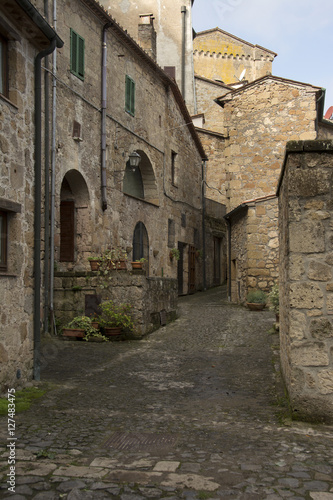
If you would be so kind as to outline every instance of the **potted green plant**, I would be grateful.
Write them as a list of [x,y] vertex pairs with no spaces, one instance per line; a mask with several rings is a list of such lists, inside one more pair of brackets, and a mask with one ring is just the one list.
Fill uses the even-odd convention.
[[127,259],[127,255],[125,250],[117,247],[114,248],[110,248],[103,252],[101,257],[102,259],[102,264],[101,266],[103,270],[111,269],[122,270],[127,270],[126,263]]
[[246,300],[247,306],[248,306],[250,310],[261,310],[265,308],[267,301],[267,296],[265,292],[261,290],[251,290],[247,295]]
[[99,323],[101,327],[103,332],[105,336],[119,335],[123,332],[134,332],[134,324],[131,315],[132,305],[125,303],[117,305],[112,300],[108,300],[101,303],[99,307],[100,307],[101,313],[99,317]]
[[177,262],[180,258],[180,253],[179,249],[175,248],[172,248],[170,251],[169,255],[170,257],[171,262],[174,258]]
[[279,320],[279,287],[277,283],[276,282],[273,286],[271,291],[268,296],[269,298],[270,306],[270,310],[274,311],[274,312],[276,316],[276,321],[278,324]]
[[141,259],[134,261],[131,262],[132,268],[133,269],[141,269],[143,268],[143,264],[148,260],[144,258],[141,258]]
[[92,326],[92,321],[90,317],[86,316],[77,316],[72,319],[62,330],[62,335],[65,337],[72,337],[83,338],[83,337],[98,333],[98,330]]
[[91,256],[89,257],[88,258],[88,262],[89,260],[91,270],[94,271],[98,271],[102,260],[101,256]]

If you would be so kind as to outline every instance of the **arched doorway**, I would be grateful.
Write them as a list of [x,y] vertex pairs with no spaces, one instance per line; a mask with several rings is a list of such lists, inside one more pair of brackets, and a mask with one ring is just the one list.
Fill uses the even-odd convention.
[[89,194],[86,182],[81,174],[75,170],[69,170],[66,174],[62,182],[60,194],[60,239],[59,260],[62,262],[74,262],[77,258],[78,253],[80,249],[82,238],[89,232]]

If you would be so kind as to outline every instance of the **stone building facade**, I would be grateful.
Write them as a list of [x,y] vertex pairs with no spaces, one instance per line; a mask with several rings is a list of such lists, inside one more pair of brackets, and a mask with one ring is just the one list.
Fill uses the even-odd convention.
[[193,42],[192,19],[192,7],[194,0],[132,0],[128,2],[121,0],[101,0],[100,4],[104,6],[108,13],[118,21],[120,25],[125,27],[134,39],[150,53],[151,49],[149,40],[151,35],[152,44],[156,46],[156,60],[159,66],[167,71],[170,76],[175,79],[181,91],[191,115],[196,113],[193,74]]
[[[208,100],[221,106],[221,117],[214,112],[220,135],[217,139],[212,132],[205,130],[206,124],[210,127],[215,121],[209,119],[210,105],[207,105],[208,115],[199,131],[209,159],[207,169],[207,189],[209,196],[226,206],[228,230],[232,237],[231,249],[232,254],[228,260],[229,292],[233,301],[244,302],[248,289],[260,288],[268,292],[278,278],[277,211],[274,196],[284,155],[285,144],[289,140],[314,139],[320,134],[329,134],[330,130],[321,124],[322,110],[317,103],[323,99],[323,90],[318,87],[268,75],[236,88],[223,86],[221,96],[213,100],[213,95],[216,90],[216,82],[196,78],[197,84],[211,88],[211,93],[207,92]],[[244,204],[248,207],[248,200],[259,200],[260,209],[246,212],[242,208]],[[245,234],[249,235],[249,241],[238,229],[242,213],[246,219]],[[200,107],[201,112],[205,106],[203,98]],[[238,221],[233,228],[235,213]],[[264,219],[259,213],[261,209],[265,215]]]
[[279,204],[280,272],[280,329],[282,369],[295,417],[319,421],[333,422],[333,281],[332,267],[333,263],[332,244],[332,198],[331,194],[333,161],[333,141],[297,141],[287,143],[285,160],[278,188]]
[[[138,307],[135,314],[140,318],[140,334],[151,331],[152,322],[149,318],[164,311],[171,315],[175,313],[174,287],[166,300],[170,280],[174,280],[178,294],[192,293],[203,286],[203,262],[195,257],[196,250],[202,249],[202,162],[205,158],[205,153],[177,85],[110,15],[102,6],[93,0],[77,0],[73,2],[58,1],[57,30],[66,44],[57,58],[56,89],[57,111],[55,138],[55,200],[54,243],[56,267],[55,271],[54,314],[62,323],[70,310],[72,315],[85,311],[85,293],[77,293],[78,288],[92,295],[88,257],[97,255],[111,247],[126,250],[128,261],[144,258],[147,279],[145,287],[131,285],[131,275],[123,276],[125,295],[133,298],[143,292],[146,311],[142,315]],[[82,45],[80,65],[73,68],[73,44],[79,41]],[[139,167],[133,172],[128,159],[133,152],[138,153],[141,159]],[[63,305],[63,290],[68,298],[75,295],[76,310]],[[169,257],[171,249],[178,249],[180,257],[178,261]],[[87,286],[81,285],[83,274],[87,279]],[[159,288],[161,300],[153,296]],[[111,297],[115,288],[109,287]],[[68,280],[63,276],[68,273]]]
[[214,81],[218,81],[228,85],[244,80],[250,82],[272,73],[272,63],[277,54],[258,45],[254,45],[239,38],[218,28],[208,30],[197,33],[193,44],[194,54],[194,68],[195,74]]
[[51,40],[55,39],[56,43],[53,48],[61,46],[62,42],[51,27],[29,2],[7,0],[0,5],[0,63],[2,69],[0,75],[0,220],[0,372],[0,392],[15,386],[21,380],[31,379],[33,371],[34,345],[34,310],[40,307],[35,295],[34,278],[34,241],[36,233],[35,209],[36,199],[36,182],[35,115],[34,111],[36,98],[34,72],[40,61],[37,56],[45,51],[51,51]]

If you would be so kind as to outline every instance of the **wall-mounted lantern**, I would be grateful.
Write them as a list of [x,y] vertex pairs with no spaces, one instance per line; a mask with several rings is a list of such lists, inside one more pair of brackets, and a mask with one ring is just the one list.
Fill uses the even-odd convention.
[[141,159],[140,155],[135,151],[130,154],[129,155],[130,166],[133,171],[135,171],[138,167],[140,163]]

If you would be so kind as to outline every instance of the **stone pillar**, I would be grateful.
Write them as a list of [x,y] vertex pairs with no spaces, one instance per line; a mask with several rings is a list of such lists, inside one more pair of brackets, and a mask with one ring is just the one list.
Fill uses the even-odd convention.
[[288,143],[284,165],[278,189],[279,201],[280,269],[280,318],[281,366],[295,416],[314,421],[333,422],[333,254],[332,250],[333,232],[333,207],[331,194],[333,174],[333,141],[298,141]]

